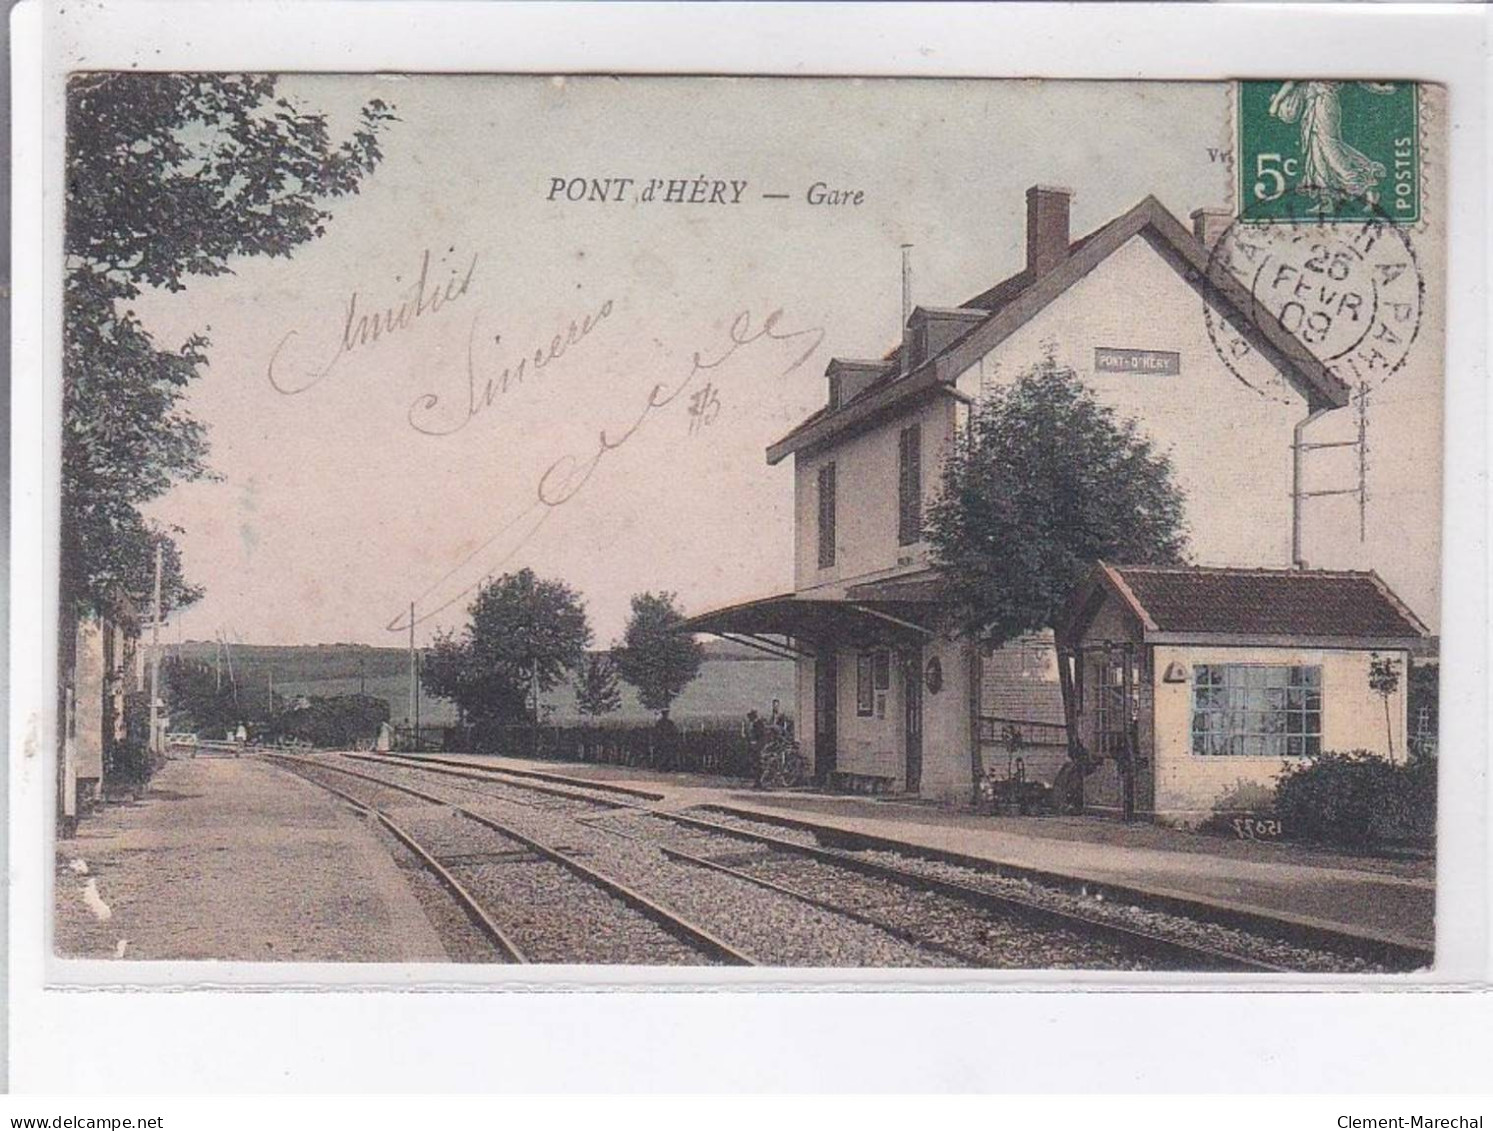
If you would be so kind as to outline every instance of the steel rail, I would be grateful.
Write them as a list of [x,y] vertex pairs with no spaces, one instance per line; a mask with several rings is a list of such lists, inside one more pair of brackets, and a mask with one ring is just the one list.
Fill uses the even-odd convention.
[[[362,813],[373,816],[423,864],[452,895],[465,913],[507,959],[518,964],[526,964],[530,961],[523,951],[491,917],[479,902],[443,864],[411,835],[380,809],[347,793],[328,783],[298,773],[297,776],[339,797]],[[278,755],[270,755],[273,761],[293,761]]]
[[705,929],[620,881],[599,871],[561,850],[545,844],[497,820],[467,809],[445,798],[441,798],[413,787],[340,766],[309,759],[285,758],[293,761],[360,779],[407,794],[421,800],[447,808],[464,817],[524,846],[552,862],[562,866],[636,910],[677,938],[730,965],[754,966],[759,964],[754,958]]
[[972,961],[967,953],[955,947],[922,937],[909,928],[886,922],[862,911],[839,904],[819,896],[695,855],[662,845],[655,845],[666,857],[723,874],[876,929],[918,948],[948,955],[967,965]]
[[[527,780],[531,775],[521,771],[421,758],[361,753],[345,753],[341,756],[354,760],[417,770],[441,775],[466,778],[470,780],[496,782],[572,800],[586,801],[599,806],[640,809],[645,807],[634,801],[600,798],[580,792],[576,788],[548,783],[554,779],[547,775],[543,780],[546,784]],[[663,800],[662,796],[627,790],[609,790],[605,787],[591,787],[600,792],[626,793],[652,800]]]
[[666,795],[658,792],[602,780],[584,779],[559,773],[485,764],[460,758],[434,755],[378,754],[363,752],[343,752],[343,756],[366,761],[386,761],[390,763],[426,767],[442,766],[504,775],[555,784],[553,788],[580,787],[597,792],[618,794],[641,800],[654,802],[666,800]]
[[1203,968],[1237,972],[1290,973],[1289,967],[1241,956],[1203,944],[1184,942],[1138,928],[1052,907],[1008,894],[857,857],[852,853],[802,844],[765,834],[678,813],[656,812],[652,815],[686,827],[758,843],[779,850],[894,881],[915,889],[935,891],[985,910],[1013,915],[1037,925],[1063,928],[1081,935],[1098,936],[1146,954],[1190,963],[1185,969]]
[[[1161,913],[1252,934],[1274,935],[1291,944],[1342,956],[1356,957],[1383,965],[1391,970],[1408,971],[1430,966],[1435,958],[1432,946],[1359,934],[1319,924],[1307,924],[1258,909],[1223,907],[1190,899],[1183,895],[1129,889],[1115,882],[1096,881],[1028,868],[1001,865],[1002,872],[1061,890],[1082,887],[1098,889],[1116,900],[1125,900]],[[989,866],[986,861],[962,859],[959,853],[907,845],[885,837],[831,828],[791,818],[759,815],[756,820],[863,843],[868,848],[937,860],[979,871]],[[533,772],[550,782],[570,782],[581,788],[592,788],[588,780],[558,774]],[[1251,968],[1266,972],[1301,972],[1292,968],[1261,963]],[[482,767],[491,774],[526,776],[528,772]],[[665,812],[637,805],[637,810],[665,817]],[[539,788],[518,780],[507,782],[517,788]],[[448,760],[449,764],[476,765]]]

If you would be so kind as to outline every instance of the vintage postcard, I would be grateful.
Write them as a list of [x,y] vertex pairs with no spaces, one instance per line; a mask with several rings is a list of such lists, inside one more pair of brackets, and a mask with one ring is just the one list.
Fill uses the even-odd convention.
[[1202,82],[774,77],[225,73],[82,71],[67,78],[59,679],[51,952],[59,959],[565,967],[877,969],[965,979],[974,971],[1342,977],[1424,971],[1435,966],[1448,93],[1403,75]]

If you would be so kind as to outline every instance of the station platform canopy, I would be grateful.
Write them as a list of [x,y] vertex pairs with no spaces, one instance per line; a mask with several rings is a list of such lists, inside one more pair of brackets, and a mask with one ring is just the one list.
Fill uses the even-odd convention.
[[680,631],[710,634],[727,639],[741,638],[808,655],[817,646],[879,647],[903,647],[915,645],[935,635],[938,606],[927,587],[916,589],[885,582],[851,587],[843,597],[824,598],[787,593],[719,608],[687,619]]

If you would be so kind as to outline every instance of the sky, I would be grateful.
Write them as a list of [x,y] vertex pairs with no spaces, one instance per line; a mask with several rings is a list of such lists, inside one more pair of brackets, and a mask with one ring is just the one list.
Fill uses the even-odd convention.
[[[472,588],[485,577],[526,566],[571,584],[585,599],[598,646],[620,637],[632,593],[669,589],[690,612],[792,589],[792,461],[768,468],[764,449],[825,402],[824,368],[833,356],[879,356],[899,338],[902,244],[911,244],[914,300],[951,307],[1023,266],[1025,189],[1036,182],[1072,187],[1074,236],[1098,227],[1151,192],[1178,216],[1231,203],[1229,88],[1221,84],[1115,84],[1024,81],[425,76],[285,76],[281,90],[346,132],[366,99],[391,102],[399,118],[383,137],[384,159],[357,196],[334,202],[326,235],[282,260],[237,260],[230,275],[143,297],[135,308],[160,342],[173,347],[200,330],[210,336],[209,364],[186,404],[209,429],[214,480],[176,486],[149,513],[179,527],[186,574],[208,591],[168,635],[262,643],[404,643],[412,601],[418,642],[463,623]],[[1355,564],[1373,564],[1433,624],[1438,594],[1440,351],[1426,350],[1382,391],[1371,416],[1376,464],[1367,543],[1357,547],[1357,508],[1323,499],[1312,513]],[[425,297],[393,332],[359,337],[359,319],[410,304],[424,264]],[[612,181],[606,201],[564,198],[573,179]],[[862,193],[860,203],[810,205],[813,184]],[[689,181],[684,204],[666,200],[669,180]],[[660,182],[651,203],[635,199],[650,179]]]

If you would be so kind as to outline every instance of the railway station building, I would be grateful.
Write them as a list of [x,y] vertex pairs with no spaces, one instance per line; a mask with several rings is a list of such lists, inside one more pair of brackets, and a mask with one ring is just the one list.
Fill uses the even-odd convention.
[[[795,471],[795,569],[793,591],[697,615],[688,624],[696,632],[770,640],[796,654],[798,738],[819,779],[844,788],[888,791],[967,802],[987,767],[999,774],[1019,749],[1027,779],[1050,780],[1069,759],[1058,653],[1051,633],[996,647],[940,630],[940,582],[921,528],[924,510],[938,489],[941,459],[982,394],[1048,360],[1075,371],[1101,402],[1137,421],[1171,462],[1186,499],[1190,557],[1203,566],[1301,571],[1298,441],[1306,421],[1349,404],[1349,390],[1212,258],[1228,217],[1201,209],[1188,227],[1152,196],[1079,239],[1069,233],[1070,192],[1036,185],[1026,193],[1026,266],[955,307],[913,306],[897,347],[878,359],[833,359],[827,367],[825,405],[767,450],[769,465],[792,459]],[[1226,742],[1206,756],[1189,756],[1178,778],[1156,783],[1158,801],[1178,789],[1178,809],[1207,808],[1211,789],[1236,777],[1244,762]],[[1190,683],[1155,685],[1186,699],[1195,669],[1212,672],[1211,651],[1176,655]],[[1273,640],[1268,665],[1299,669],[1289,624]],[[1386,746],[1382,729],[1352,739],[1369,750]],[[1423,631],[1408,611],[1394,638]],[[1201,636],[1187,648],[1245,647]],[[1323,660],[1323,677],[1337,681],[1337,660]],[[1389,642],[1342,629],[1373,647]],[[1236,352],[1257,368],[1245,372]]]

